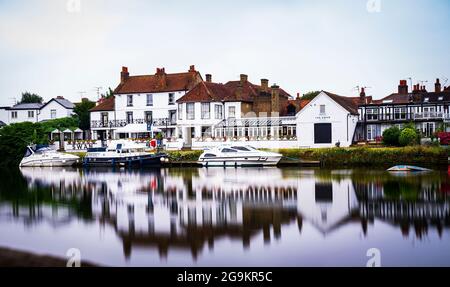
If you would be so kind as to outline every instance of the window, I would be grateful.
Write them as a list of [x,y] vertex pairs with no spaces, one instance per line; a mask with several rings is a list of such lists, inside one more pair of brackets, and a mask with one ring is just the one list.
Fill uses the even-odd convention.
[[168,104],[170,105],[174,105],[175,103],[175,94],[173,93],[169,93],[168,98]]
[[128,124],[133,123],[133,112],[127,112],[126,115],[127,122]]
[[379,125],[368,125],[367,128],[367,140],[372,141],[370,140],[375,140],[376,138],[381,136],[381,126]]
[[28,111],[28,118],[34,118],[34,111]]
[[108,124],[108,113],[106,112],[102,113],[101,114],[101,121],[103,124],[103,125],[107,126]]
[[195,108],[194,103],[187,103],[186,105],[186,109],[187,119],[189,120],[193,120],[195,117]]
[[240,146],[233,146],[232,148],[237,150],[244,151],[250,151],[248,148]]
[[215,119],[223,119],[223,109],[222,105],[215,105]]
[[443,99],[442,95],[441,97],[440,95],[438,98],[439,101],[442,101]]
[[128,107],[133,106],[133,95],[127,95],[127,105]]
[[402,107],[400,108],[394,108],[394,119],[398,120],[399,119],[406,119],[406,107]]
[[428,138],[432,136],[435,131],[435,123],[433,122],[422,123],[422,131],[424,136]]
[[52,109],[54,110],[51,110],[51,119],[56,119],[56,110]]
[[367,120],[378,120],[378,109],[368,109],[367,108],[366,113]]
[[182,120],[183,106],[183,104],[178,104],[178,119],[181,120]]
[[320,114],[323,115],[326,113],[325,110],[325,105],[320,105]]
[[235,115],[236,107],[234,106],[230,106],[228,109],[228,117],[235,117]]
[[176,110],[170,110],[169,113],[169,117],[170,123],[175,125],[176,123]]
[[210,103],[202,103],[201,106],[201,118],[204,119],[209,119],[210,117]]
[[424,97],[424,102],[429,102],[429,98],[427,96],[425,99]]
[[147,99],[147,106],[153,106],[153,94],[148,94],[146,95]]
[[202,126],[201,131],[202,137],[211,137],[212,135],[212,128],[208,126]]
[[238,152],[236,150],[228,148],[224,148],[220,151],[222,152],[227,153]]
[[17,117],[17,111],[13,111],[12,113],[11,111],[11,118],[16,119]]
[[151,123],[152,125],[153,121],[152,111],[146,111],[145,114],[145,120],[147,123]]

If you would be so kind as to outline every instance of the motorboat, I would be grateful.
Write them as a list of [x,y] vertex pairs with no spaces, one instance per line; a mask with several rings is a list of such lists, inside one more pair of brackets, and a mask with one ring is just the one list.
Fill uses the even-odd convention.
[[206,167],[219,166],[230,166],[234,167],[241,166],[276,166],[282,157],[282,155],[278,153],[257,150],[257,149],[248,145],[224,145],[209,150],[205,150],[198,159],[198,163]]
[[417,172],[432,171],[429,169],[425,168],[416,166],[406,165],[397,165],[387,169],[387,171],[392,172]]
[[120,142],[111,143],[108,147],[94,148],[89,148],[83,162],[83,166],[92,166],[115,167],[157,167],[161,166],[161,162],[166,161],[167,155],[163,153],[153,153],[145,152],[147,146],[127,141]]
[[75,155],[59,152],[51,148],[47,145],[31,145],[26,147],[27,148],[24,156],[19,165],[21,167],[54,167],[71,166],[79,161],[79,157]]

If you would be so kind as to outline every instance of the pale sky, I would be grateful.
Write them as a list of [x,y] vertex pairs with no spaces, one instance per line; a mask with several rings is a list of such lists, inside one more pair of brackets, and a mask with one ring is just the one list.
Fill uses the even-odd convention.
[[[0,106],[10,105],[25,91],[37,93],[46,100],[61,95],[72,101],[80,100],[80,91],[93,100],[97,99],[94,87],[116,87],[119,81],[121,66],[129,66],[130,75],[155,73],[156,67],[164,67],[167,73],[187,71],[193,63],[202,74],[211,73],[215,82],[225,82],[238,79],[241,73],[248,74],[249,80],[256,84],[263,78],[268,78],[270,84],[277,83],[292,95],[313,90],[325,90],[347,96],[356,96],[355,86],[368,86],[367,94],[380,98],[396,91],[399,80],[412,77],[413,81],[428,80],[427,86],[430,91],[436,78],[450,78],[450,0],[352,0],[217,1],[79,0],[0,0]],[[374,3],[367,8],[367,1]]]

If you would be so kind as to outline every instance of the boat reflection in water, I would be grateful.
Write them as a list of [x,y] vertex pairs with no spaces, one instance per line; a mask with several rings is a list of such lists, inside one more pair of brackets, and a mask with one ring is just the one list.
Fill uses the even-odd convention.
[[[450,186],[447,177],[439,173],[399,178],[382,171],[322,170],[270,169],[251,168],[245,169],[205,169],[105,170],[98,169],[82,170],[67,168],[26,168],[17,173],[2,174],[3,184],[0,188],[0,226],[11,231],[0,238],[0,246],[64,256],[63,248],[79,247],[91,262],[107,265],[206,265],[353,265],[364,264],[366,249],[372,247],[391,249],[399,247],[403,255],[388,262],[393,265],[413,264],[408,256],[415,256],[409,242],[426,238],[437,243],[414,249],[421,253],[427,250],[429,258],[417,259],[417,265],[437,264],[450,266],[450,258],[434,258],[445,250],[450,250],[448,190]],[[334,251],[337,257],[331,260],[326,256]],[[340,254],[344,249],[352,254]],[[27,238],[16,241],[19,235]],[[30,228],[19,231],[24,225]],[[186,251],[192,255],[186,258]]]

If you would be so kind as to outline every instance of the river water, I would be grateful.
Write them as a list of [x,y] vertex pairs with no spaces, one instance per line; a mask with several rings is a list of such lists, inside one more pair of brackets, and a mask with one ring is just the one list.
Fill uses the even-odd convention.
[[286,168],[199,168],[140,170],[88,170],[68,168],[27,168],[20,170],[3,170],[0,174],[0,246],[17,250],[66,258],[68,250],[75,248],[81,253],[81,259],[100,265],[113,266],[365,266],[376,254],[377,262],[383,266],[450,266],[450,178],[447,172],[432,172],[420,174],[392,174],[379,170],[337,170]]

